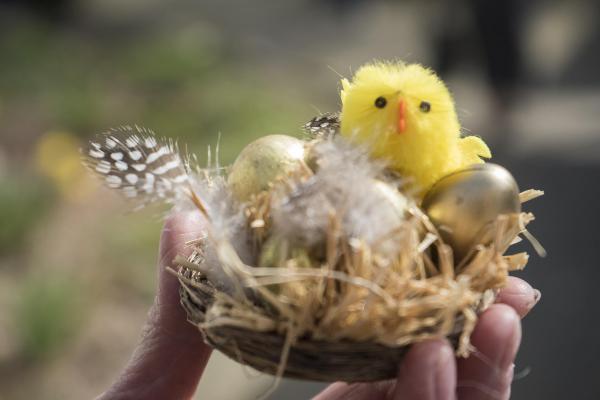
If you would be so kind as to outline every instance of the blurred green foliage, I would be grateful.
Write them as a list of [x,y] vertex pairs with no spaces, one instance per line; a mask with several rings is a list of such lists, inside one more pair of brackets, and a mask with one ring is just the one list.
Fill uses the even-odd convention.
[[15,313],[21,348],[21,354],[24,359],[34,362],[53,356],[72,339],[81,325],[83,312],[77,289],[77,283],[65,276],[61,277],[47,276],[37,276],[29,278],[23,282],[23,286]]
[[10,54],[0,65],[0,93],[5,115],[30,115],[49,130],[63,130],[84,138],[110,127],[126,124],[138,124],[154,130],[159,134],[181,139],[203,158],[206,146],[216,144],[218,133],[222,133],[222,161],[229,163],[247,142],[269,133],[294,133],[303,121],[297,110],[301,100],[288,95],[294,88],[286,88],[284,94],[230,52],[216,33],[202,26],[176,28],[167,32],[155,29],[121,37],[118,33],[51,31],[36,25],[23,24],[8,35],[0,38],[0,54]]
[[[0,170],[0,257],[0,265],[10,278],[16,280],[14,301],[8,302],[11,335],[20,345],[16,358],[51,372],[57,363],[78,364],[71,357],[72,342],[82,337],[82,328],[101,317],[89,308],[90,302],[100,305],[115,301],[121,311],[139,313],[155,294],[157,249],[161,224],[161,211],[156,209],[130,214],[126,205],[118,212],[114,203],[93,201],[94,211],[87,208],[85,183],[71,164],[79,165],[78,142],[114,126],[136,124],[152,129],[159,135],[179,139],[182,150],[197,154],[201,166],[206,162],[207,146],[211,145],[214,162],[216,145],[220,134],[219,159],[222,165],[229,164],[246,144],[261,136],[276,133],[296,134],[306,117],[300,88],[286,82],[278,82],[248,63],[230,39],[200,22],[141,24],[132,27],[78,24],[53,25],[26,18],[12,25],[0,37],[0,157],[6,154],[7,168]],[[48,256],[47,240],[28,240],[34,231],[42,228],[51,235],[56,229],[77,232],[77,247]],[[43,218],[54,209],[81,214],[92,212],[102,216],[99,220],[81,217],[81,226],[67,218]],[[106,336],[99,341],[108,354],[112,351],[114,337]],[[40,378],[19,370],[24,379],[40,384]],[[36,168],[40,175],[13,173]],[[112,370],[113,363],[94,367]],[[37,397],[24,388],[25,398]],[[126,326],[130,321],[108,321]],[[91,220],[94,226],[82,226]],[[38,259],[29,254],[43,254]],[[17,269],[13,260],[21,263]]]
[[[103,232],[98,232],[98,236],[106,239],[102,242],[103,257],[111,261],[111,279],[113,284],[127,290],[129,296],[136,296],[142,300],[151,301],[155,295],[156,267],[156,261],[159,239],[162,223],[161,218],[153,212],[152,207],[142,212],[125,215],[116,215],[101,228]],[[120,224],[126,224],[128,229],[111,229]]]
[[28,233],[42,220],[44,215],[49,211],[54,201],[53,193],[45,183],[39,179],[21,176],[17,177],[0,179],[0,254],[15,253],[23,249]]

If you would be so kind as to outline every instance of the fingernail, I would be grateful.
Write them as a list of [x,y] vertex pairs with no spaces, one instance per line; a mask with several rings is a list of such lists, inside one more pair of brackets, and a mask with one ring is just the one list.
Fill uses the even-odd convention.
[[450,346],[442,346],[438,353],[438,359],[435,368],[434,380],[436,399],[445,400],[450,400],[454,399],[456,375],[456,369],[453,364],[455,363],[454,354]]
[[535,306],[540,300],[542,295],[540,290],[536,289],[534,289],[534,301],[533,306]]

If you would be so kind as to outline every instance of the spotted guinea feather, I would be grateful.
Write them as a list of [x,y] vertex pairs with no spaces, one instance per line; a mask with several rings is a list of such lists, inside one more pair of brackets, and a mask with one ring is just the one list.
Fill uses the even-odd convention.
[[108,131],[97,136],[89,142],[87,148],[83,149],[86,165],[96,175],[100,177],[109,188],[120,191],[123,196],[136,202],[140,208],[151,202],[163,202],[172,203],[182,195],[182,190],[189,187],[188,167],[180,155],[177,145],[170,139],[158,138],[151,130],[136,126],[122,126]]
[[340,129],[340,119],[338,113],[325,113],[315,117],[305,124],[303,127],[304,132],[312,139],[329,139],[337,135]]

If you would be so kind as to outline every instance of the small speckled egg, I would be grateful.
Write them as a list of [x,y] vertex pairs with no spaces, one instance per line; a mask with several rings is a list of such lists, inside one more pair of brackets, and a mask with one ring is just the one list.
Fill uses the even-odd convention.
[[228,185],[234,197],[238,200],[243,202],[249,200],[252,195],[267,189],[276,178],[292,171],[304,163],[305,151],[305,142],[290,136],[280,135],[270,135],[258,139],[246,146],[238,156],[231,168],[228,177]]

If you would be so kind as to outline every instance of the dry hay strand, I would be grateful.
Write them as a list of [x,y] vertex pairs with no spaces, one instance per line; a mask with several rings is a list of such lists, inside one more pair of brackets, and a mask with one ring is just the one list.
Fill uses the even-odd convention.
[[[465,259],[455,266],[450,247],[442,241],[436,229],[420,209],[414,206],[405,222],[391,234],[402,241],[402,253],[390,260],[377,253],[377,246],[346,237],[340,228],[340,215],[330,211],[324,256],[317,260],[304,254],[293,253],[274,267],[252,267],[243,263],[230,242],[214,237],[196,243],[195,253],[188,259],[178,258],[176,274],[181,282],[181,300],[190,322],[197,326],[209,344],[240,363],[273,375],[323,381],[373,381],[394,378],[397,367],[411,344],[431,338],[447,337],[455,348],[457,356],[467,357],[472,350],[470,338],[479,314],[493,303],[496,291],[505,284],[509,271],[521,270],[529,260],[526,253],[503,255],[534,216],[526,213],[500,216],[489,228],[490,244],[475,246]],[[263,243],[268,233],[269,217],[269,191],[253,198],[246,212],[249,228],[256,230],[256,247]],[[208,279],[203,263],[207,244],[213,246],[223,269],[237,285],[232,293],[226,293]],[[540,192],[528,191],[521,195],[522,203],[538,196]]]

